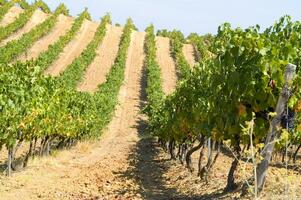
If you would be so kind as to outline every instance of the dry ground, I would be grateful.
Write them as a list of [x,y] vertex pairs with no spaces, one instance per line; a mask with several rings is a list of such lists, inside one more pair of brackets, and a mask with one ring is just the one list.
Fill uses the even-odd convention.
[[[145,93],[146,79],[145,75],[143,42],[146,34],[142,32],[134,32],[128,52],[125,74],[125,80],[119,94],[119,104],[116,109],[115,116],[103,134],[99,141],[80,143],[69,150],[52,152],[52,156],[31,160],[27,168],[14,173],[12,177],[0,176],[0,200],[21,200],[42,199],[46,200],[77,199],[145,199],[152,200],[175,199],[241,199],[238,193],[223,193],[223,187],[225,186],[227,173],[232,160],[231,156],[224,154],[219,157],[207,184],[200,180],[195,173],[191,174],[179,161],[171,160],[168,156],[146,132],[145,116],[140,113],[146,99]],[[300,193],[301,189],[301,170],[299,165],[288,171],[288,177],[285,169],[275,165],[270,170],[266,188],[261,199],[301,199]],[[84,79],[85,85],[82,89],[86,91],[93,91],[97,85],[104,81],[105,77],[116,55],[121,30],[109,26],[109,33],[116,33],[111,36],[106,35],[98,50],[97,60],[90,66]],[[83,25],[79,34],[64,50],[60,57],[47,72],[53,75],[57,75],[67,67],[82,51],[91,40],[96,30],[97,24],[87,21]],[[161,67],[163,82],[163,89],[166,94],[171,93],[175,88],[177,79],[175,63],[170,55],[170,47],[168,38],[157,37],[157,60]],[[236,175],[239,181],[243,181],[252,170],[250,166],[241,162],[239,173]],[[288,185],[288,196],[283,195],[286,181]],[[193,162],[195,169],[197,162],[197,153],[195,153]],[[113,48],[105,52],[105,45]],[[0,154],[0,161],[4,158],[5,154]],[[183,52],[192,52],[190,47]],[[108,60],[104,61],[103,53]]]
[[90,20],[85,20],[83,23],[81,28],[79,32],[76,36],[64,49],[57,60],[45,71],[45,75],[46,74],[54,76],[57,76],[62,72],[72,63],[74,59],[78,57],[86,47],[93,38],[97,28],[98,24],[94,22],[88,21]]
[[13,7],[8,10],[8,11],[4,16],[0,23],[0,26],[4,27],[11,23],[23,12],[25,12],[20,7],[14,6]]
[[49,15],[45,13],[38,9],[34,12],[34,13],[29,21],[20,29],[16,32],[11,35],[7,38],[5,40],[1,41],[0,46],[3,46],[9,42],[13,40],[17,40],[21,38],[23,34],[27,33],[33,28],[39,24],[46,20],[46,19]]
[[120,38],[122,34],[122,28],[120,27],[116,27],[111,25],[107,25],[107,29],[106,34],[104,38],[97,51],[97,55],[92,64],[88,67],[83,79],[78,86],[78,90],[81,91],[87,91],[92,92],[96,90],[98,85],[99,85],[106,81],[106,75],[110,70],[111,66],[113,65],[117,55],[119,47]]
[[183,47],[182,51],[183,51],[184,56],[188,62],[191,67],[192,67],[196,64],[195,55],[194,56],[195,52],[193,45],[189,44],[184,44]]
[[165,94],[169,94],[173,92],[175,88],[177,80],[177,74],[175,62],[171,56],[170,49],[170,42],[169,38],[163,37],[156,37],[156,47],[157,49],[156,54],[156,58],[158,63],[161,68],[162,80],[162,89]]
[[39,55],[41,53],[47,50],[49,46],[49,45],[53,44],[63,35],[70,29],[72,25],[73,19],[64,15],[60,14],[58,17],[56,24],[50,33],[43,37],[33,44],[33,46],[28,49],[25,53],[18,58],[18,60],[23,61],[29,60],[32,59],[36,59]]

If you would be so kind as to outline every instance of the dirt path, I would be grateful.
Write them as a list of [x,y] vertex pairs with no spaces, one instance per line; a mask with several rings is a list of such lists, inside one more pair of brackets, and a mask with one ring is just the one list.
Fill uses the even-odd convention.
[[13,22],[23,11],[23,9],[19,7],[15,6],[13,6],[13,7],[9,9],[9,10],[5,15],[0,23],[0,26],[3,26],[4,27]]
[[191,67],[193,67],[196,63],[194,52],[194,48],[193,45],[189,44],[184,44],[183,47],[182,51],[183,51],[184,56],[188,62]]
[[33,28],[39,24],[45,21],[46,19],[49,15],[43,12],[38,9],[34,12],[34,13],[30,20],[26,23],[24,27],[19,30],[4,40],[0,43],[0,46],[3,46],[9,42],[13,40],[17,40],[21,38],[23,34],[27,33]]
[[142,127],[140,126],[143,118],[139,112],[140,107],[143,103],[142,87],[141,85],[144,56],[143,45],[145,34],[136,32],[132,34],[132,39],[128,53],[128,58],[126,63],[125,78],[124,84],[121,89],[119,96],[120,105],[117,107],[116,114],[99,142],[95,144],[82,144],[69,151],[60,152],[58,157],[50,157],[31,162],[29,167],[24,171],[14,174],[13,178],[0,177],[0,188],[1,198],[14,200],[15,199],[82,199],[85,197],[100,196],[106,197],[109,199],[115,198],[116,190],[123,189],[122,185],[127,183],[120,182],[116,172],[122,170],[126,170],[129,164],[128,157],[138,140],[138,132]]
[[71,17],[68,17],[62,14],[59,16],[55,26],[54,27],[50,33],[44,37],[43,37],[35,43],[34,44],[29,50],[17,59],[23,61],[37,58],[39,54],[43,52],[48,49],[48,46],[56,42],[59,38],[59,37],[63,35],[71,28],[73,20]]
[[86,20],[85,20],[79,32],[76,36],[74,40],[69,43],[64,49],[60,56],[45,72],[45,74],[48,74],[53,76],[57,76],[62,72],[72,63],[74,59],[78,57],[86,47],[93,38],[96,31],[98,25],[97,23]]
[[30,162],[29,166],[26,170],[16,173],[10,178],[0,176],[0,190],[1,198],[13,200],[45,199],[49,200],[62,199],[92,199],[120,200],[127,199],[154,199],[158,200],[169,199],[176,197],[180,199],[183,197],[171,186],[166,187],[166,179],[163,175],[163,171],[169,168],[165,167],[166,159],[159,155],[159,149],[151,138],[147,136],[145,128],[145,118],[140,112],[145,103],[146,96],[145,95],[145,69],[143,66],[144,56],[143,42],[145,37],[145,33],[133,32],[127,58],[124,83],[119,94],[119,104],[116,111],[115,116],[98,143],[81,143],[69,151],[58,152],[55,156],[39,159]]
[[[125,80],[119,94],[119,103],[113,119],[99,141],[91,143],[87,142],[80,143],[72,149],[53,153],[52,157],[38,158],[30,162],[28,168],[15,174],[11,177],[0,176],[0,200],[33,200],[37,199],[46,200],[94,200],[98,199],[113,200],[133,200],[137,199],[158,200],[190,200],[197,199],[201,200],[214,199],[244,199],[239,197],[239,193],[228,194],[223,191],[227,178],[227,174],[233,158],[225,154],[220,155],[210,176],[208,184],[198,178],[195,171],[192,175],[179,161],[171,160],[168,154],[163,151],[152,138],[146,134],[145,118],[140,112],[145,103],[145,84],[146,79],[143,64],[144,57],[143,44],[145,33],[133,32],[126,63]],[[285,182],[285,168],[272,167],[269,171],[269,177],[266,189],[267,193],[260,199],[284,199],[283,190]],[[289,191],[295,193],[295,198],[285,198],[288,199],[301,199],[299,192],[301,188],[300,177],[300,171],[289,172],[288,180],[290,180]],[[197,152],[193,157],[193,164],[196,169],[197,159]],[[237,178],[241,178],[245,174],[239,174]],[[241,163],[240,168],[245,167]]]
[[156,37],[156,45],[157,49],[156,54],[156,58],[158,63],[161,68],[162,80],[163,80],[162,85],[163,91],[165,94],[169,94],[173,92],[176,86],[177,77],[176,66],[174,61],[170,53],[170,42],[169,38],[163,37]]
[[97,51],[97,55],[93,62],[88,68],[83,78],[83,81],[79,83],[78,90],[81,91],[87,91],[92,92],[96,90],[98,85],[102,84],[106,79],[106,75],[109,71],[112,65],[113,65],[118,52],[119,46],[120,38],[122,34],[122,28],[109,25],[107,25],[107,31],[102,43],[99,47]]

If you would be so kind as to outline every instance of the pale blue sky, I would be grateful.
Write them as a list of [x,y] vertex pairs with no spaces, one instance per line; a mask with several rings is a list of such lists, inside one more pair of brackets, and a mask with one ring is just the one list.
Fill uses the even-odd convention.
[[[61,2],[67,5],[72,15],[76,15],[82,11],[84,7],[88,7],[93,19],[98,21],[106,12],[110,12],[114,23],[124,24],[126,18],[130,17],[134,20],[135,24],[140,30],[144,30],[152,22],[158,30],[164,28],[171,30],[175,28],[180,30],[186,35],[192,32],[196,32],[200,34],[211,33],[216,33],[218,26],[224,22],[230,22],[234,28],[238,26],[245,28],[251,25],[259,24],[263,28],[271,25],[282,16],[286,14],[291,15],[294,20],[301,20],[301,0],[226,0],[139,0],[43,0],[53,9]],[[27,0],[31,2],[34,0]]]

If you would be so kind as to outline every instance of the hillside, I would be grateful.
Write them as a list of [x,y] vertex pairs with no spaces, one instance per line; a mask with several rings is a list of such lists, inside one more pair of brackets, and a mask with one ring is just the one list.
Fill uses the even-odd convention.
[[[64,6],[49,14],[42,4],[34,8],[21,8],[16,5],[10,7],[0,22],[3,31],[0,35],[0,50],[3,54],[0,58],[1,66],[10,67],[6,75],[5,67],[0,73],[4,74],[0,80],[6,80],[7,85],[16,80],[23,90],[18,93],[15,85],[0,89],[10,96],[22,96],[15,105],[20,105],[21,111],[9,110],[5,112],[0,109],[7,118],[0,119],[8,124],[17,119],[16,125],[11,125],[18,132],[17,136],[1,125],[10,135],[0,134],[0,168],[3,173],[0,177],[0,200],[35,199],[175,199],[253,199],[252,195],[240,196],[241,190],[224,191],[227,181],[228,172],[236,155],[231,153],[231,148],[226,145],[221,147],[219,142],[212,142],[213,148],[202,146],[192,156],[191,167],[196,170],[199,166],[199,156],[207,157],[202,163],[209,163],[210,150],[219,155],[206,180],[201,179],[195,170],[190,171],[187,167],[183,155],[194,146],[198,146],[199,138],[187,142],[168,142],[168,135],[158,142],[158,138],[150,135],[150,116],[148,112],[155,112],[156,107],[144,109],[146,105],[169,105],[174,98],[185,101],[185,92],[184,97],[174,92],[186,86],[185,80],[197,64],[197,53],[201,54],[199,44],[192,39],[181,41],[172,34],[166,37],[155,35],[148,28],[144,31],[134,29],[131,20],[121,26],[112,25],[109,16],[104,16],[100,22],[91,21],[88,12],[84,11],[77,17],[67,16]],[[292,199],[301,199],[301,171],[300,154],[296,155],[297,161],[287,167],[280,161],[283,154],[279,151],[274,156],[268,173],[266,186],[260,199],[282,199],[287,196]],[[235,177],[240,186],[251,176],[253,168],[249,162],[239,158],[238,168]],[[25,24],[17,23],[8,35],[4,35],[4,29],[20,19],[22,13],[29,17]],[[183,120],[183,126],[169,128],[165,131],[188,130],[188,122]],[[178,106],[167,111],[157,112],[155,118],[166,113],[182,108]],[[189,119],[196,114],[187,109]],[[296,151],[297,144],[291,147],[290,154]],[[166,104],[155,104],[159,102],[168,99]],[[11,177],[3,176],[11,170]],[[19,112],[24,115],[19,121]],[[195,82],[192,88],[198,88]],[[285,194],[284,187],[289,187]],[[8,76],[16,73],[16,77]],[[13,164],[9,162],[11,155]],[[203,129],[200,126],[193,129]],[[151,82],[156,79],[157,83]]]

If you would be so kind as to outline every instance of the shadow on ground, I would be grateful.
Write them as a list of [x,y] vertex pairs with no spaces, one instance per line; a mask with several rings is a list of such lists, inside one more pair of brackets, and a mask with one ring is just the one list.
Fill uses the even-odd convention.
[[[143,199],[152,200],[174,200],[183,199],[187,200],[198,199],[202,200],[209,199],[224,199],[226,194],[221,191],[217,191],[213,193],[209,194],[205,194],[200,196],[193,196],[179,193],[179,191],[171,186],[167,186],[166,178],[164,177],[164,173],[168,170],[171,164],[167,159],[159,156],[161,149],[158,145],[154,138],[149,135],[146,130],[147,126],[147,122],[142,115],[137,120],[135,128],[138,130],[139,140],[133,148],[132,151],[128,157],[130,164],[128,169],[116,172],[114,172],[120,176],[122,180],[132,180],[139,185],[138,188],[133,189],[136,191],[129,191],[132,193],[139,194]],[[146,90],[145,92],[146,84],[146,71],[144,67],[142,73],[143,75],[140,82],[141,91],[140,92],[140,111],[144,108],[146,100]],[[122,195],[126,192],[126,188],[115,191],[115,194]]]
[[[178,200],[183,199],[192,200],[197,199],[201,200],[214,199],[227,199],[230,197],[221,190],[215,191],[214,193],[201,195],[191,195],[183,194],[179,193],[176,188],[168,187],[166,184],[166,178],[162,175],[169,169],[170,165],[169,159],[164,159],[159,156],[161,149],[155,139],[151,137],[145,133],[146,126],[147,126],[145,121],[142,120],[138,122],[138,127],[140,139],[127,159],[130,160],[130,167],[126,171],[120,172],[120,176],[124,179],[129,180],[133,180],[140,185],[136,192],[141,195],[142,198],[148,200]],[[117,193],[121,193],[117,191]]]

